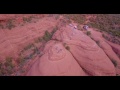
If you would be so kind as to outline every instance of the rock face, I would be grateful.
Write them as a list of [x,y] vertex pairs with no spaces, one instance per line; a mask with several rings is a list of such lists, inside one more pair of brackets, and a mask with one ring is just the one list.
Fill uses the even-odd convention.
[[[120,74],[120,60],[119,57],[116,54],[117,53],[119,55],[119,50],[120,50],[119,45],[116,45],[116,44],[112,43],[104,39],[104,38],[103,39],[101,33],[98,32],[96,32],[92,30],[90,31],[92,32],[91,38],[92,37],[95,41],[99,41],[99,45],[100,47],[110,59],[111,61],[113,61],[117,63],[117,65],[115,65],[115,69],[116,69],[116,74]],[[117,52],[115,53],[115,52]]]
[[80,66],[77,62],[73,57],[70,52],[66,50],[62,44],[62,43],[54,41],[50,41],[50,43],[49,41],[44,50],[44,52],[45,54],[39,59],[41,60],[36,61],[31,69],[28,73],[27,75],[38,76],[38,75],[41,76],[86,76],[86,75]]
[[[45,47],[44,50],[44,55],[38,60],[34,63],[32,67],[27,74],[29,76],[34,76],[38,75],[43,76],[65,76],[63,75],[72,76],[84,76],[88,75],[93,76],[112,76],[116,75],[115,68],[114,66],[103,50],[89,37],[85,35],[85,34],[71,26],[66,26],[57,31],[52,38],[53,40],[48,42]],[[64,44],[70,47],[70,50],[66,50],[64,46]],[[54,41],[54,39],[56,39],[59,41]]]
[[[21,24],[16,25],[17,22],[18,24],[18,20],[15,20],[14,24],[13,25],[15,24],[15,27],[10,30],[8,28],[2,29],[0,27],[0,61],[4,60],[6,56],[7,57],[9,56],[13,57],[16,57],[21,50],[22,49],[27,45],[30,43],[33,43],[35,38],[36,40],[39,37],[43,36],[45,31],[45,30],[49,30],[50,32],[51,28],[54,28],[52,27],[56,26],[57,22],[54,18],[44,17],[39,20],[38,16],[40,17],[42,17],[42,16],[38,14],[39,15],[37,16],[34,15],[34,17],[38,18],[36,22],[37,23],[31,22],[33,23],[26,22],[28,23],[23,23],[25,22],[21,23],[25,26],[21,26]],[[18,15],[11,14],[9,15],[0,15],[0,18],[4,19],[2,20],[7,20],[12,19],[16,17],[23,17],[26,16],[26,17],[33,16],[31,14],[25,15],[27,14],[23,15],[18,14]],[[6,17],[6,19],[4,18],[2,18],[2,16]],[[32,19],[35,20],[37,19]],[[17,19],[19,18],[15,18]]]
[[87,36],[82,33],[82,32],[72,28],[72,27],[67,26],[67,27],[62,29],[61,32],[56,32],[56,36],[55,34],[53,38],[55,38],[65,43],[67,43],[68,46],[69,44],[70,50],[70,51],[77,61],[82,68],[91,75],[102,75],[100,76],[107,75],[115,75],[115,69],[111,61],[110,60],[100,47],[98,47],[98,45],[91,39]]

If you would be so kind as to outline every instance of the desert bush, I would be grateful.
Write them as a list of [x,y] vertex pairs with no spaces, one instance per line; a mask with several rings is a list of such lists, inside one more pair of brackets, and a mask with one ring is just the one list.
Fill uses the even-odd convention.
[[58,29],[57,25],[56,27],[54,27],[51,33],[51,36],[53,36],[53,35]]
[[85,14],[64,14],[65,17],[74,21],[80,24],[83,24],[84,23],[86,19],[84,15]]
[[28,17],[23,17],[23,21],[26,22],[31,22],[32,20],[32,16]]
[[36,46],[33,50],[34,55],[36,52],[36,54],[40,54],[40,52],[38,48]]
[[11,30],[11,29],[15,27],[14,23],[13,25],[13,19],[12,21],[11,19],[7,21],[6,26],[7,28]]
[[51,35],[48,31],[45,31],[45,33],[43,37],[43,40],[48,41],[50,40],[52,36]]
[[102,37],[109,41],[110,41],[110,38],[103,34],[102,33]]
[[97,28],[102,31],[104,31],[108,33],[112,32],[110,33],[115,36],[120,37],[120,31],[118,30],[119,26],[118,28],[116,27],[115,26],[115,25],[119,25],[120,21],[120,15],[110,14],[99,14],[95,15],[97,16],[95,20],[91,21],[93,20],[90,21],[90,25],[95,28]]
[[29,44],[28,46],[24,47],[24,50],[27,50],[35,46],[33,45],[35,44]]
[[12,61],[14,59],[11,57],[6,57],[5,62],[1,63],[0,64],[0,76],[6,76],[11,75],[14,71],[14,67],[15,67]]
[[24,63],[25,59],[23,56],[21,56],[17,59],[17,63],[20,65]]

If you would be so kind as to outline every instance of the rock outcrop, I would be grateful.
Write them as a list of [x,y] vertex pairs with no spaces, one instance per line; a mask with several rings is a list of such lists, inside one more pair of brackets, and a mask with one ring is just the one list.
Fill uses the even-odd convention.
[[[34,63],[32,67],[29,71],[27,75],[29,76],[33,75],[50,76],[54,76],[58,75],[59,76],[63,75],[72,76],[84,76],[88,75],[93,76],[112,76],[116,75],[115,68],[114,66],[103,50],[89,37],[80,31],[71,26],[65,26],[67,27],[63,27],[55,33],[53,37],[52,36],[53,41],[49,41],[46,45],[44,49],[44,55],[38,60]],[[64,44],[71,48],[67,51],[64,46]],[[54,41],[54,40],[58,40],[59,41]]]
[[89,37],[84,34],[80,31],[78,31],[78,30],[68,26],[67,27],[62,29],[61,32],[62,33],[56,32],[56,35],[52,38],[55,38],[65,43],[70,46],[70,51],[77,61],[82,68],[91,75],[102,75],[100,76],[107,75],[115,75],[115,70],[114,66],[110,60],[101,48]]
[[62,43],[54,41],[49,41],[45,47],[44,49],[44,53],[45,53],[40,59],[35,62],[31,69],[28,73],[27,75],[38,76],[86,76],[85,72],[84,72],[80,66],[74,58],[69,51],[66,50],[62,44]]
[[[108,41],[103,38],[102,37],[101,33],[93,31],[94,30],[91,30],[92,34],[91,36],[94,40],[99,42],[99,45],[100,47],[105,53],[109,58],[111,61],[111,62],[115,62],[116,63],[115,67],[116,71],[116,74],[120,74],[120,60],[118,56],[116,55],[115,51],[116,49],[118,54],[119,54],[119,45],[116,45]],[[116,48],[117,46],[117,49]]]

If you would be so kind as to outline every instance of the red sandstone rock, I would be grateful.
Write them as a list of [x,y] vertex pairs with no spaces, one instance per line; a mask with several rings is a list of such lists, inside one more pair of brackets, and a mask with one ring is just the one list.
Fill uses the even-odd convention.
[[99,47],[98,46],[94,41],[87,36],[82,33],[82,32],[72,28],[68,26],[66,28],[62,28],[60,31],[56,32],[57,33],[53,36],[54,40],[55,38],[65,43],[70,47],[70,51],[76,60],[83,69],[91,75],[98,76],[103,76],[103,75],[107,76],[116,75],[114,66],[110,60],[101,48]]
[[62,44],[63,43],[52,41],[50,41],[46,46],[44,50],[45,52],[45,53],[40,59],[35,62],[30,70],[27,75],[30,76],[86,76],[85,72],[84,72],[80,66],[74,58],[69,51],[66,50]]

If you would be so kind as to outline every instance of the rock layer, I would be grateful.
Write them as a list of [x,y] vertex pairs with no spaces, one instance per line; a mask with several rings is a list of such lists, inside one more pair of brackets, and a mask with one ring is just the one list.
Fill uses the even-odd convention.
[[30,70],[27,75],[38,76],[86,76],[85,72],[84,72],[80,66],[73,57],[70,52],[66,50],[62,44],[63,43],[52,41],[50,41],[46,46],[44,50],[45,54],[38,60],[36,61]]
[[[80,31],[71,26],[65,26],[67,27],[63,27],[55,33],[53,37],[51,38],[54,40],[47,43],[44,49],[44,53],[46,53],[38,60],[37,60],[29,71],[27,75],[37,75],[54,76],[59,75],[57,76],[65,75],[69,76],[71,75],[84,76],[88,74],[88,75],[97,76],[111,76],[116,75],[115,68],[114,66],[103,50],[89,37]],[[64,44],[70,47],[70,50],[67,51],[64,46],[63,47]],[[56,40],[57,39],[58,41],[53,41]],[[62,44],[63,43],[63,46]]]

